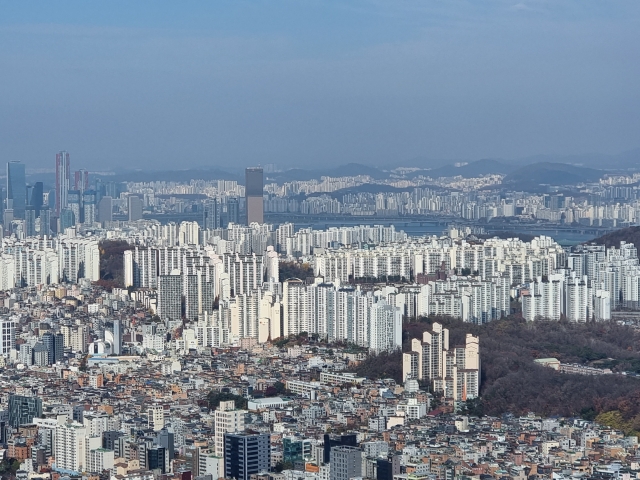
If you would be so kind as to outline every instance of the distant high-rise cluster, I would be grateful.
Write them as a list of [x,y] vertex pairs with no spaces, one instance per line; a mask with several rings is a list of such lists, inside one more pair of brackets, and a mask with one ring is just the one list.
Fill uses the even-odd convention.
[[466,335],[465,344],[449,347],[449,330],[438,323],[433,323],[431,331],[424,331],[422,339],[413,339],[411,343],[411,351],[403,354],[403,378],[420,380],[430,384],[434,392],[456,401],[465,401],[479,396],[480,378],[480,363],[479,338],[470,334]]

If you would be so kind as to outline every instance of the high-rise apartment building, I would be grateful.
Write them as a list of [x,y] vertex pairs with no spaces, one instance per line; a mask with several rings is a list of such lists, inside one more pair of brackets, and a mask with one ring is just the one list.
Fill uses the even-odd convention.
[[185,292],[185,315],[190,320],[197,321],[199,315],[203,315],[205,312],[212,315],[214,307],[214,285],[213,281],[207,281],[201,270],[197,270],[195,275],[187,275],[187,288]]
[[164,428],[165,422],[165,415],[163,406],[159,405],[155,405],[148,408],[147,412],[148,418],[148,427],[154,431],[160,431]]
[[182,296],[182,277],[178,270],[174,270],[170,275],[159,275],[158,280],[157,309],[158,316],[163,319],[179,320],[182,316],[182,310],[181,306]]
[[79,423],[73,422],[68,422],[63,424],[58,424],[55,431],[54,454],[57,468],[74,472],[82,472],[86,464],[86,454],[92,450],[100,448],[102,441],[101,437],[90,437],[85,426]]
[[224,464],[225,478],[233,478],[237,480],[249,480],[252,475],[264,472],[268,472],[270,465],[270,434],[225,433],[224,436]]
[[247,216],[247,225],[255,222],[260,224],[264,223],[264,215],[263,194],[264,188],[263,171],[261,167],[251,167],[246,169],[245,174],[245,192]]
[[384,301],[373,304],[370,311],[369,338],[370,338],[369,345],[370,350],[377,353],[387,351],[400,350],[402,347],[402,314],[401,309],[388,304]]
[[480,384],[480,365],[479,338],[467,333],[464,345],[459,345],[449,348],[449,331],[438,323],[433,323],[431,331],[424,332],[422,340],[414,338],[411,343],[411,352],[403,353],[403,380],[411,378],[428,382],[433,385],[434,392],[442,393],[445,398],[451,398],[457,401],[462,401],[478,397]]
[[252,255],[226,254],[224,257],[225,272],[229,274],[231,287],[234,295],[239,295],[257,289],[262,285],[264,272],[264,260],[262,255],[250,254]]
[[27,199],[25,165],[17,161],[7,162],[7,197],[6,208],[13,211],[13,218],[20,219],[24,219]]
[[[70,158],[69,153],[65,151],[62,151],[56,154],[56,169],[55,202],[55,212],[56,216],[60,216],[61,211],[65,208],[67,208],[68,202],[68,194],[70,187]],[[75,221],[80,221],[77,217]]]

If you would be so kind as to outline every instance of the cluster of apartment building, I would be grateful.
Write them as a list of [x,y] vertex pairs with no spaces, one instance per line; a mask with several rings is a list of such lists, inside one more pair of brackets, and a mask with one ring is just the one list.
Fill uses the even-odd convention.
[[92,281],[97,281],[100,277],[100,260],[99,243],[97,239],[77,236],[74,228],[69,228],[64,235],[53,237],[29,237],[24,240],[18,240],[14,237],[2,239],[2,250],[0,254],[0,290],[9,290],[15,287],[34,286],[43,284],[48,285],[54,285],[63,282],[75,283],[81,279],[86,278]]

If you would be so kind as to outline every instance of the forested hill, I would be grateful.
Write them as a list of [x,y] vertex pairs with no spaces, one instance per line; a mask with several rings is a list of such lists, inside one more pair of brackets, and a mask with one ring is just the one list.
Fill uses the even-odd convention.
[[616,230],[597,238],[586,243],[594,243],[604,245],[608,248],[611,247],[619,247],[621,241],[624,241],[628,243],[632,243],[638,247],[640,244],[640,226],[635,226]]
[[[498,415],[506,412],[525,414],[531,411],[545,415],[579,416],[591,419],[610,411],[609,416],[623,422],[617,427],[628,431],[640,429],[640,378],[629,375],[611,375],[589,376],[562,374],[533,362],[537,358],[554,357],[565,363],[578,363],[627,372],[640,372],[640,333],[628,327],[611,322],[579,324],[564,322],[525,322],[519,319],[506,319],[479,326],[450,319],[439,319],[450,331],[450,345],[462,343],[467,332],[480,336],[482,380],[480,405],[485,414]],[[393,374],[397,381],[401,380],[401,354],[385,356],[384,363],[375,357],[357,366],[356,373],[372,378]],[[406,349],[411,338],[420,338],[423,331],[430,328],[431,320],[405,324],[403,335]]]

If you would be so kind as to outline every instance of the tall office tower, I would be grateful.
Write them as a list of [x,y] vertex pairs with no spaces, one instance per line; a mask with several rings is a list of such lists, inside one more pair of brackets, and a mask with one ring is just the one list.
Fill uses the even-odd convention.
[[116,355],[120,355],[122,351],[122,329],[121,320],[117,319],[113,321],[113,338],[112,353]]
[[13,218],[18,219],[24,219],[27,193],[26,188],[26,184],[25,165],[20,162],[14,161],[7,163],[7,198],[6,207],[13,211]]
[[87,190],[82,194],[83,202],[83,208],[84,218],[83,223],[90,225],[96,222],[97,218],[97,193],[93,190]]
[[[70,159],[69,154],[65,151],[60,151],[56,156],[56,168],[55,213],[59,217],[63,209],[67,208],[68,202],[68,194],[70,187]],[[77,217],[75,221],[80,221]]]
[[351,446],[337,446],[330,449],[330,480],[350,480],[351,478],[362,477],[362,452],[359,448]]
[[157,307],[157,315],[162,319],[178,320],[182,318],[182,310],[181,306],[182,300],[182,277],[178,269],[172,271],[170,275],[159,275],[158,280]]
[[224,229],[230,222],[235,224],[239,223],[240,215],[239,202],[238,198],[232,197],[227,200],[226,209],[226,222],[222,226]]
[[31,237],[36,236],[37,232],[36,231],[36,221],[37,217],[35,207],[27,206],[25,209],[25,215],[24,232],[26,237]]
[[47,350],[48,354],[48,364],[54,364],[62,361],[64,352],[64,336],[61,334],[55,334],[51,332],[47,332],[42,335],[42,342]]
[[203,218],[203,229],[214,229],[221,228],[221,221],[220,208],[221,206],[218,201],[216,198],[208,200],[204,203]]
[[156,442],[158,446],[165,448],[168,453],[169,460],[173,460],[175,456],[175,434],[171,432],[166,428],[163,428],[158,434],[156,438]]
[[0,355],[7,357],[16,346],[15,337],[15,321],[8,319],[0,319]]
[[36,212],[36,216],[39,216],[40,211],[43,207],[44,203],[44,191],[43,182],[36,182],[30,189],[27,198],[27,204],[32,207],[34,207]]
[[225,433],[243,432],[245,429],[245,410],[240,410],[235,408],[235,401],[221,401],[218,408],[214,413],[214,430],[215,454],[220,457],[224,457],[225,453],[225,446],[224,437]]
[[163,474],[167,473],[168,468],[170,460],[169,459],[169,453],[167,449],[160,446],[155,445],[147,450],[147,456],[148,460],[147,469],[150,470],[157,470]]
[[48,207],[44,207],[40,209],[39,219],[40,217],[40,230],[39,235],[40,237],[47,236],[51,235],[51,211]]
[[76,225],[77,224],[82,223],[82,196],[79,191],[75,190],[71,190],[67,192],[67,208],[73,212]]
[[76,216],[72,210],[68,208],[65,208],[61,210],[59,217],[59,222],[58,233],[64,233],[66,229],[74,226],[79,219]]
[[128,221],[135,221],[139,220],[143,218],[143,206],[142,199],[136,195],[128,195]]
[[12,394],[9,397],[8,415],[9,419],[9,425],[16,427],[26,424],[32,423],[34,418],[42,416],[42,399],[38,397],[32,397]]
[[64,352],[64,336],[61,332],[54,335],[54,363],[60,362],[63,360]]
[[390,455],[385,458],[377,458],[376,461],[376,480],[393,480],[395,476],[401,473],[401,455]]
[[263,212],[264,208],[263,203],[263,193],[264,189],[263,178],[263,171],[261,167],[252,167],[245,170],[245,192],[247,216],[247,225],[256,222],[260,224],[264,223],[264,217]]
[[106,223],[113,221],[113,200],[111,196],[105,196],[101,198],[98,207],[98,219],[104,227]]
[[89,180],[88,171],[84,169],[79,169],[81,170],[75,171],[74,180],[74,189],[79,191],[82,193],[88,189],[89,184]]
[[249,480],[252,475],[268,471],[270,467],[270,434],[225,433],[224,438],[224,444],[225,452],[224,456],[225,474],[225,478],[233,478],[237,480]]

